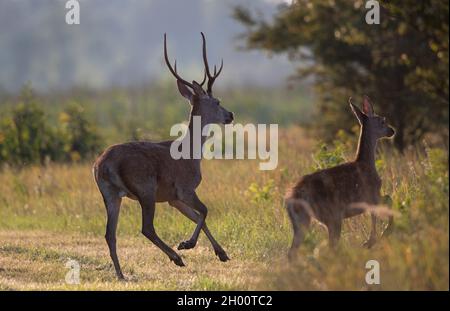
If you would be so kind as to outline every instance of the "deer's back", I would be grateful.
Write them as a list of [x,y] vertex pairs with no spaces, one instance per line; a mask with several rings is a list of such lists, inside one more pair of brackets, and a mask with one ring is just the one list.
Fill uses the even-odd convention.
[[303,176],[295,185],[287,195],[288,198],[300,199],[308,202],[313,211],[320,220],[327,217],[335,213],[340,213],[345,211],[351,203],[364,202],[370,204],[377,204],[379,199],[379,193],[381,185],[381,181],[375,169],[363,163],[357,162],[350,162],[335,167],[315,172],[315,173]]
[[181,189],[195,189],[201,181],[201,177],[199,168],[194,161],[181,159],[176,161],[170,154],[170,142],[155,143],[149,142],[130,142],[109,147],[96,161],[94,165],[94,173],[97,183],[100,181],[107,182],[124,191],[127,196],[134,198],[141,192],[153,187],[156,192],[156,201],[166,201],[177,198],[177,193]]

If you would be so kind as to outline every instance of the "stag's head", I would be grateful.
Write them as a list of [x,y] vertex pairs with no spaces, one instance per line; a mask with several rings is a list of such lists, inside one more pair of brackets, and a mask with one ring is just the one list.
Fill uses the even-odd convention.
[[365,95],[362,106],[362,110],[352,103],[352,98],[349,99],[349,103],[353,112],[357,118],[362,127],[368,128],[374,137],[375,139],[386,138],[391,138],[395,133],[394,129],[386,123],[386,118],[375,114],[370,99]]
[[[176,61],[175,62],[173,68],[168,57],[167,51],[166,34],[164,34],[164,54],[166,63],[171,73],[173,74],[177,81],[178,90],[182,96],[189,100],[192,107],[192,116],[201,116],[203,124],[228,124],[232,122],[234,118],[233,113],[226,110],[218,99],[213,96],[212,88],[215,81],[222,71],[223,67],[223,59],[222,61],[219,70],[215,65],[213,73],[211,73],[208,62],[206,48],[206,40],[204,34],[201,32],[203,45],[202,44],[203,60],[205,69],[205,73],[203,79],[200,83],[196,81],[189,82],[180,77],[177,72]],[[206,87],[206,91],[204,88],[205,82],[207,82]]]

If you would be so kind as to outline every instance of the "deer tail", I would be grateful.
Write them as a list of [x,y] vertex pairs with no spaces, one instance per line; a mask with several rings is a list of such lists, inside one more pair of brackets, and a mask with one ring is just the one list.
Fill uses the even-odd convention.
[[360,213],[360,214],[368,212],[380,218],[384,219],[388,219],[398,215],[399,214],[388,207],[389,206],[383,205],[376,205],[370,204],[363,202],[358,202],[356,203],[352,203],[349,207],[350,211],[356,213]]

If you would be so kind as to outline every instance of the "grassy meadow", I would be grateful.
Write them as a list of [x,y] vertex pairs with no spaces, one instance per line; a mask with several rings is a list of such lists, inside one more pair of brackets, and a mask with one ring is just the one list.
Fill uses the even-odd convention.
[[[274,171],[258,171],[258,160],[202,161],[203,181],[198,190],[199,195],[209,208],[207,221],[211,231],[232,259],[224,264],[217,259],[205,235],[201,233],[198,245],[193,250],[179,251],[187,267],[180,268],[176,266],[156,247],[141,234],[141,210],[136,202],[125,199],[122,206],[118,230],[118,253],[127,282],[116,281],[104,236],[106,218],[103,203],[92,176],[90,163],[57,164],[49,163],[44,166],[30,166],[21,169],[5,166],[0,173],[0,290],[219,290],[223,289],[328,290],[449,290],[448,153],[446,148],[419,146],[401,155],[387,148],[380,148],[377,163],[383,182],[383,192],[392,198],[392,207],[396,213],[394,232],[379,241],[372,249],[365,249],[361,245],[370,232],[370,216],[364,215],[346,220],[339,248],[335,251],[328,250],[326,229],[314,222],[295,262],[288,264],[286,256],[292,236],[290,224],[283,206],[283,197],[286,190],[296,179],[320,166],[326,166],[352,157],[355,148],[354,141],[346,142],[342,139],[326,149],[313,139],[299,126],[285,126],[279,132],[279,165]],[[161,238],[174,248],[191,235],[195,225],[167,204],[158,204],[155,219],[156,229]],[[379,260],[381,270],[381,285],[367,285],[365,281],[365,263],[371,259]],[[68,259],[76,259],[81,265],[81,285],[65,284],[66,264]]]
[[[48,1],[36,6],[34,1],[0,1],[0,113],[0,291],[15,290],[351,290],[358,291],[397,290],[449,290],[449,78],[448,1],[291,0],[239,1],[113,1],[82,1],[81,25],[69,26],[69,17],[75,17],[75,0],[68,9]],[[195,248],[178,252],[186,267],[177,267],[164,253],[141,234],[141,208],[137,202],[123,198],[117,233],[117,252],[126,281],[117,281],[105,237],[106,209],[91,172],[96,156],[110,145],[132,141],[159,141],[170,139],[171,126],[188,121],[190,107],[186,88],[199,95],[198,86],[176,87],[180,81],[165,68],[163,54],[167,31],[170,60],[179,59],[180,75],[191,81],[190,75],[200,78],[204,65],[216,73],[222,56],[225,62],[224,74],[202,86],[227,110],[234,113],[235,124],[278,124],[278,167],[271,171],[259,171],[260,160],[203,160],[202,181],[196,194],[208,208],[207,225],[232,260],[220,263],[203,231]],[[369,95],[375,112],[397,131],[395,137],[377,144],[376,167],[382,180],[383,212],[390,208],[394,217],[393,229],[370,249],[362,247],[371,230],[371,217],[367,213],[344,221],[340,243],[333,251],[328,246],[328,232],[325,226],[314,220],[293,262],[286,257],[294,234],[283,202],[286,191],[304,175],[354,159],[360,126],[348,103],[360,104],[366,116],[357,115],[376,137],[387,134],[385,121],[381,118],[372,119],[371,105],[363,101],[364,94]],[[174,208],[165,203],[156,205],[155,228],[160,238],[175,249],[192,235],[195,225]],[[375,260],[380,264],[380,284],[367,284],[368,262]],[[65,282],[74,259],[80,264],[80,284]],[[202,60],[200,31],[206,33],[209,61]],[[215,112],[202,104],[194,108],[204,117]],[[378,236],[387,227],[387,218],[378,222]],[[230,116],[215,106],[223,117]]]

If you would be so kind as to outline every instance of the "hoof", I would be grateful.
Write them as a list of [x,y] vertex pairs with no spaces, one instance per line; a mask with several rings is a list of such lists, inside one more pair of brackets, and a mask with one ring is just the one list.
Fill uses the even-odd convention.
[[297,258],[297,254],[296,250],[291,250],[293,249],[289,250],[288,254],[287,258],[288,256],[288,261],[290,262],[294,262]]
[[374,245],[376,241],[373,239],[369,239],[363,243],[362,246],[369,249]]
[[181,258],[181,257],[178,256],[177,258],[173,259],[170,260],[173,261],[177,266],[184,267],[185,265]]
[[386,237],[392,234],[394,230],[393,225],[394,224],[389,224],[386,228],[382,233],[381,237]]
[[181,242],[178,247],[178,251],[179,250],[191,249],[194,248],[196,244],[190,240],[182,242]]
[[224,250],[219,250],[221,251],[215,251],[216,256],[218,256],[220,261],[225,262],[230,260],[230,259]]
[[128,280],[122,275],[124,274],[118,274],[117,277],[118,281],[122,282],[126,282]]

